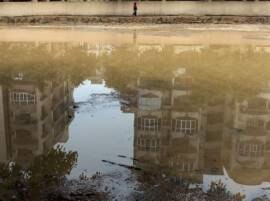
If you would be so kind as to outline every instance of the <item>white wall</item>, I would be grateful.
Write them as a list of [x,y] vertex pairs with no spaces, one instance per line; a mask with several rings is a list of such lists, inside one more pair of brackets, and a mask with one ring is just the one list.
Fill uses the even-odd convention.
[[[237,1],[233,2],[229,1],[214,2],[208,1],[177,1],[173,2],[163,1],[153,2],[145,1],[143,2],[138,2],[138,11],[139,15],[205,15],[227,15],[270,16],[270,2],[264,1],[245,2]],[[93,1],[89,2],[17,2],[5,2],[0,3],[0,16],[18,16],[41,15],[131,15],[133,2],[120,2]]]

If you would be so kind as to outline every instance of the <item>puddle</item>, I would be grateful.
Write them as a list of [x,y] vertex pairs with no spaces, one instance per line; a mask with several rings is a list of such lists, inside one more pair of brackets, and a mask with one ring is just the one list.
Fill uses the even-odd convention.
[[[25,35],[15,36],[16,29],[0,29],[0,33],[6,34],[0,41],[0,162],[5,165],[12,161],[26,169],[32,165],[36,158],[47,154],[58,145],[64,146],[65,151],[74,151],[78,155],[72,155],[72,161],[60,170],[70,180],[90,178],[97,173],[102,175],[95,185],[98,190],[110,191],[112,200],[153,199],[151,192],[156,195],[173,184],[173,193],[179,193],[178,200],[182,200],[185,195],[182,189],[195,189],[195,194],[203,196],[199,200],[206,200],[204,192],[208,192],[212,182],[224,184],[231,193],[244,195],[244,200],[251,201],[258,197],[270,198],[270,76],[269,44],[262,43],[262,38],[269,38],[265,31],[260,32],[259,27],[255,33],[230,30],[231,40],[226,37],[227,31],[199,31],[200,27],[182,28],[169,37],[165,30],[159,30],[158,34],[153,30],[136,31],[128,29],[121,33],[121,29],[107,29],[100,31],[97,27],[90,29],[60,29],[65,38],[52,38],[55,29],[37,28],[18,29]],[[54,159],[46,158],[57,164],[58,155],[54,155]],[[5,181],[0,170],[0,187]],[[189,190],[189,199],[193,200],[194,193]],[[168,196],[164,200],[172,200]],[[30,37],[29,33],[33,33],[33,38]]]

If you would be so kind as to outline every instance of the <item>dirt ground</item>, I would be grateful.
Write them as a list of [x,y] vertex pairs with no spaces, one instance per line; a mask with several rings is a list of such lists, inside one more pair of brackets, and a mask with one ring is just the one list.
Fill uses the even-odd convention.
[[[193,184],[186,180],[180,177],[173,177],[161,175],[155,175],[144,173],[135,174],[131,171],[123,172],[113,172],[109,174],[104,174],[98,173],[89,178],[84,177],[79,180],[69,180],[66,185],[61,188],[57,191],[50,193],[45,201],[54,201],[58,200],[67,201],[76,201],[74,200],[86,201],[90,200],[101,201],[109,200],[112,201],[153,201],[243,201],[244,197],[239,194],[234,195],[230,193],[222,183],[213,185],[208,192],[204,192],[200,184]],[[146,181],[138,183],[137,179],[141,180],[142,179]],[[267,201],[264,199],[259,197],[263,201]]]
[[129,16],[21,16],[19,17],[0,17],[0,25],[45,25],[53,25],[57,24],[68,25],[72,25],[103,24],[133,24],[131,23],[138,24],[270,24],[270,16],[135,16],[137,17]]

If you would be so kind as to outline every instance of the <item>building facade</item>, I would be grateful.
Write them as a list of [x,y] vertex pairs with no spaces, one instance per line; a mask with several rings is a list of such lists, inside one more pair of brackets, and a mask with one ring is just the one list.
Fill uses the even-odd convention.
[[40,82],[28,80],[21,72],[14,76],[13,76],[8,85],[1,85],[0,95],[1,97],[1,140],[2,145],[1,148],[1,162],[15,161],[23,165],[29,164],[34,157],[47,152],[56,144],[62,142],[66,142],[68,139],[68,126],[73,117],[73,113],[72,109],[73,99],[72,95],[73,91],[73,86],[69,81],[59,78],[55,80]]

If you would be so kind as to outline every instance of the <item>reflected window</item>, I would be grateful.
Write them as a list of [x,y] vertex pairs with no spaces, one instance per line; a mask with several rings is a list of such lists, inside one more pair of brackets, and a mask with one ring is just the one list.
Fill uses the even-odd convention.
[[193,118],[183,118],[178,119],[174,119],[173,122],[172,128],[174,132],[181,132],[187,134],[192,134],[196,132],[197,128],[197,120]]
[[36,103],[36,99],[35,95],[27,92],[11,92],[10,95],[11,102],[14,104],[25,105],[34,104]]
[[184,172],[188,172],[193,170],[193,163],[191,162],[187,162],[185,163],[184,161],[182,169]]
[[185,172],[189,172],[194,170],[194,162],[192,161],[181,161],[178,160],[174,161],[170,161],[170,166],[174,168],[178,168],[180,171]]
[[247,128],[264,128],[264,121],[259,119],[249,119],[247,122]]
[[157,130],[157,120],[155,119],[144,119],[144,130]]
[[159,131],[161,126],[161,120],[157,118],[151,117],[144,117],[142,118],[140,117],[136,120],[138,120],[137,125],[138,123],[138,129],[146,131]]
[[24,74],[21,72],[20,72],[12,78],[15,80],[23,80]]
[[142,151],[155,152],[159,151],[160,147],[160,140],[158,139],[151,139],[137,138],[137,145],[138,149]]
[[240,143],[238,146],[238,152],[240,156],[245,156],[254,157],[263,156],[264,154],[264,145],[262,144],[252,144]]

